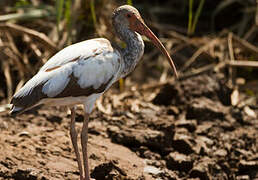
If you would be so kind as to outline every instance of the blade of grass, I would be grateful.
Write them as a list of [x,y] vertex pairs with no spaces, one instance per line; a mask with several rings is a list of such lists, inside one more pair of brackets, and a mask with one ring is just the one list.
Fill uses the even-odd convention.
[[70,25],[71,23],[71,0],[66,0],[65,7],[65,17],[67,25]]
[[197,11],[195,15],[191,29],[190,34],[193,34],[195,31],[198,20],[200,15],[202,11],[203,6],[205,2],[205,0],[201,0],[198,7]]
[[133,5],[132,0],[127,0],[127,4],[132,6]]
[[187,34],[190,35],[192,26],[192,22],[193,12],[192,8],[193,10],[193,0],[189,0],[189,4],[188,19],[188,29]]
[[15,5],[17,7],[26,6],[30,4],[27,0],[20,0],[16,2]]
[[59,35],[60,32],[59,25],[63,15],[64,4],[64,0],[57,0],[56,3],[56,8],[57,12],[56,16],[57,20],[57,29]]
[[94,27],[96,27],[97,22],[96,21],[95,5],[95,0],[90,0],[90,6],[91,14],[93,22]]
[[119,79],[119,88],[120,92],[123,92],[125,88],[124,82],[124,78],[120,78],[122,79]]
[[66,22],[66,26],[68,30],[68,33],[67,44],[71,44],[71,8],[72,0],[66,0],[65,5],[65,12],[64,14]]

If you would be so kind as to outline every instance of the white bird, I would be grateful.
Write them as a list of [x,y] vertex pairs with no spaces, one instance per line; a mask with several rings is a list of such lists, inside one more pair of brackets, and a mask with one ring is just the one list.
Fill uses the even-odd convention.
[[[63,106],[67,106],[71,108],[71,117],[70,134],[79,169],[81,180],[89,180],[90,178],[88,163],[87,147],[88,135],[88,124],[89,116],[93,109],[96,100],[115,82],[119,79],[127,75],[135,69],[135,67],[143,55],[144,49],[144,44],[140,34],[144,35],[152,41],[162,52],[167,58],[177,77],[176,69],[167,51],[159,40],[145,24],[138,11],[134,7],[127,5],[123,5],[114,10],[112,17],[112,22],[116,33],[120,39],[126,43],[126,48],[121,48],[118,46],[113,46],[107,39],[101,38],[93,39],[74,44],[65,48],[56,54],[46,62],[36,75],[29,80],[13,97],[11,101],[12,107],[10,114],[13,115],[18,114],[38,105]],[[78,104],[83,104],[85,113],[81,134],[81,141],[83,161],[82,166],[80,155],[78,148],[77,139],[78,134],[75,128],[75,106]]]

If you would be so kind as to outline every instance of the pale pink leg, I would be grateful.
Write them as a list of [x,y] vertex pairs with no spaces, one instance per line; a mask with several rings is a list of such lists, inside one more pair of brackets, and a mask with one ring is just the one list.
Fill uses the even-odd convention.
[[84,168],[85,180],[90,180],[89,168],[88,163],[87,147],[88,137],[88,127],[89,115],[90,114],[86,113],[84,115],[84,120],[82,129],[81,134],[81,141],[83,157]]
[[75,153],[78,165],[78,166],[80,173],[80,180],[83,180],[83,176],[82,165],[79,151],[77,141],[78,133],[76,132],[75,125],[75,108],[73,108],[75,107],[71,108],[71,116],[70,133],[71,139]]

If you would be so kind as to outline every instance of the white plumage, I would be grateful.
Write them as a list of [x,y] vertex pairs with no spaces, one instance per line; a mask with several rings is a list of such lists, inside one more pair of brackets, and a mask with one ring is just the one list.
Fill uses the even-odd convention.
[[[102,85],[108,83],[106,89],[112,85],[116,81],[121,65],[121,56],[116,49],[114,50],[108,40],[101,38],[97,39],[93,39],[74,44],[65,48],[52,57],[40,70],[37,74],[24,85],[14,96],[14,98],[21,98],[30,95],[32,91],[40,85],[42,85],[42,91],[47,97],[42,98],[35,105],[43,104],[54,105],[67,105],[71,104],[82,103],[92,111],[92,105],[87,105],[87,100],[92,98],[81,97],[78,103],[78,98],[73,98],[73,93],[71,96],[67,97],[52,99],[65,90],[71,78],[71,75],[76,78],[79,86],[83,89],[90,87],[97,89]],[[13,108],[13,112],[17,111],[21,111],[22,107],[17,106]],[[103,93],[96,93],[96,98],[100,96]],[[92,104],[91,99],[88,104]],[[69,98],[69,100],[65,100],[65,98]]]

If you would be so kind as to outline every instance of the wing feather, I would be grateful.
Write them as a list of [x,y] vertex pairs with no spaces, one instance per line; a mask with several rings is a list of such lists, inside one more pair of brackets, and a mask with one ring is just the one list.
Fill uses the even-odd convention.
[[109,50],[113,49],[110,43],[107,39],[103,38],[95,38],[97,39],[93,39],[80,42],[69,46],[63,49],[57,53],[52,57],[41,67],[40,71],[45,71],[48,69],[54,68],[58,66],[61,66],[72,61],[73,61],[78,58],[86,58],[91,57],[103,51]]
[[[84,90],[86,96],[95,89],[99,91],[103,91],[109,87],[117,78],[117,73],[119,72],[121,56],[119,52],[113,49],[109,42],[105,39],[94,39],[72,45],[62,50],[51,58],[40,70],[37,74],[24,85],[13,97],[11,103],[15,106],[19,106],[19,110],[27,109],[38,103],[41,100],[45,98],[52,98],[59,97],[65,94],[65,96],[73,96],[82,95]],[[80,88],[80,94],[73,94],[73,92],[77,92]],[[78,86],[71,86],[71,83],[77,83]],[[91,88],[91,91],[87,91],[87,88]],[[69,87],[69,91],[65,89]],[[61,93],[63,92],[68,92],[70,93]],[[33,97],[34,95],[38,98]]]

